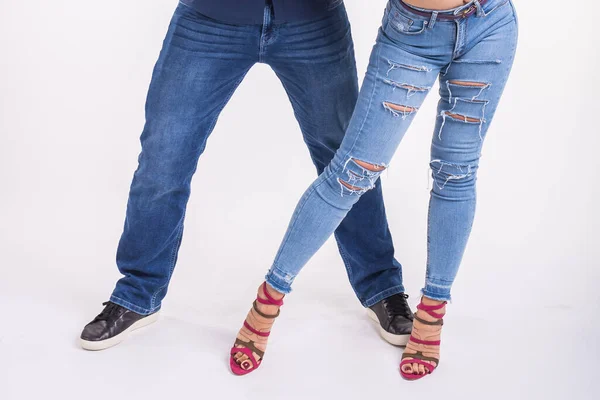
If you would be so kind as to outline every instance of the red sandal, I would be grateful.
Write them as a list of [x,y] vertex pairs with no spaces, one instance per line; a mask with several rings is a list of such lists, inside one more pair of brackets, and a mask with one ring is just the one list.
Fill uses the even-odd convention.
[[[255,342],[250,340],[246,342],[236,337],[235,343],[230,352],[230,366],[233,373],[238,376],[245,375],[257,369],[260,365],[264,356],[264,352],[255,346]],[[283,299],[277,300],[268,293],[265,282],[262,286],[263,292],[266,299],[258,297],[253,303],[253,310],[261,317],[269,319],[276,319],[280,314],[280,310],[274,315],[265,314],[258,309],[257,302],[267,305],[272,305],[281,307],[283,304]],[[265,332],[261,332],[255,329],[245,320],[243,325],[247,330],[256,335],[262,337],[268,337],[271,331]],[[238,353],[244,353],[248,358],[238,365],[234,357]],[[253,353],[259,355],[259,360],[256,360]],[[236,347],[235,345],[244,346],[242,347]]]
[[[418,351],[414,349],[409,349],[415,351],[415,353],[403,353],[400,365],[400,372],[403,378],[409,380],[417,380],[427,375],[432,373],[439,364],[439,358],[425,356],[422,351]],[[433,330],[424,330],[425,332],[435,334],[440,333],[444,315],[436,312],[444,307],[447,302],[444,302],[438,305],[426,305],[421,302],[417,307],[417,309],[425,312],[438,320],[434,321],[429,321],[418,317],[415,312],[414,318],[424,325],[434,327],[440,327]],[[411,343],[421,345],[438,346],[441,344],[441,340],[431,341],[418,339],[411,334],[409,341],[407,345],[407,350]],[[409,373],[403,371],[403,366],[409,364],[418,364],[426,367],[426,373],[422,375],[413,372]],[[434,366],[431,362],[435,362]]]

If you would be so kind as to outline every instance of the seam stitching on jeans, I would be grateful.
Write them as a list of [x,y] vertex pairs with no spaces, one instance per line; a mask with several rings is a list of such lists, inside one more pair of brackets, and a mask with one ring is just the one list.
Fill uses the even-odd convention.
[[163,289],[169,285],[174,270],[175,264],[175,259],[179,248],[181,244],[182,237],[183,231],[183,221],[185,218],[185,212],[182,218],[181,225],[178,230],[178,232],[175,238],[175,244],[173,248],[171,256],[169,272],[166,283],[156,290],[153,295],[151,301],[151,308],[154,308],[156,306],[154,304],[157,296]]
[[334,236],[336,240],[338,249],[343,262],[347,272],[351,284],[354,288],[354,284],[352,281],[353,275],[352,268],[349,261],[347,259],[348,255],[347,254],[343,248],[338,235],[337,232],[334,232]]
[[[265,28],[267,24],[267,13],[266,9],[263,9],[263,24],[261,30],[261,34],[259,40],[260,40],[259,49],[259,62],[263,62],[264,60],[264,53],[265,47],[263,46],[264,44],[264,38]],[[269,8],[269,15],[270,13],[271,12]]]

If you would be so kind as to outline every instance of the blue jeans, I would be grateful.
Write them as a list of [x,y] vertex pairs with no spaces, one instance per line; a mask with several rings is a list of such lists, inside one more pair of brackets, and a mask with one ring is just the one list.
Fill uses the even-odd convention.
[[[458,270],[473,223],[476,199],[475,184],[483,142],[495,112],[512,65],[517,41],[516,16],[511,2],[507,0],[491,0],[481,5],[477,0],[448,12],[433,13],[429,18],[419,15],[419,9],[410,10],[398,0],[390,0],[387,7],[356,108],[341,146],[331,163],[303,195],[296,209],[272,267],[266,277],[267,282],[280,292],[289,293],[294,279],[303,266],[322,245],[358,201],[365,198],[377,185],[378,177],[387,166],[419,108],[436,80],[440,81],[440,97],[432,143],[430,164],[434,181],[429,203],[427,272],[423,295],[438,300],[450,300],[450,290]],[[477,10],[476,14],[457,20],[440,19],[440,14],[458,14],[472,6]],[[360,229],[368,230],[370,226],[365,223]]]
[[[342,141],[358,97],[358,83],[350,27],[344,7],[337,7],[324,17],[314,21],[274,24],[271,8],[266,7],[263,25],[232,25],[213,20],[180,3],[175,12],[153,74],[146,105],[146,124],[141,138],[142,150],[130,190],[124,229],[117,252],[117,264],[124,277],[118,281],[110,300],[140,314],[152,313],[160,308],[175,266],[184,228],[184,216],[190,192],[190,182],[207,141],[221,111],[250,68],[256,63],[267,63],[276,73],[287,92],[312,159],[319,174],[329,164]],[[376,187],[361,200],[336,231],[337,242],[351,282],[360,301],[367,307],[390,295],[403,291],[400,265],[394,258],[394,249],[387,223],[380,184],[376,182]]]

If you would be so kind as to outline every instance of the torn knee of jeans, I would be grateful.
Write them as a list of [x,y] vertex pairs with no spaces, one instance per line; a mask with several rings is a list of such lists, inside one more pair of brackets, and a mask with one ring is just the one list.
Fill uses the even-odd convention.
[[451,102],[453,98],[459,98],[475,100],[479,98],[491,85],[490,83],[474,81],[454,80],[448,80],[446,83],[446,87],[448,94],[448,101]]
[[470,81],[454,80],[447,81],[451,84],[458,86],[471,87],[475,87],[479,88],[486,87],[490,86],[490,84],[486,83]]
[[461,123],[471,124],[477,127],[480,139],[483,140],[484,129],[484,125],[486,122],[485,116],[486,112],[486,107],[489,101],[485,100],[464,99],[456,97],[451,108],[443,111],[439,114],[441,118],[441,123],[438,132],[438,138],[442,141],[442,133],[447,121],[454,121]]
[[432,69],[426,66],[420,65],[422,66],[416,66],[402,63],[398,63],[391,60],[388,60],[389,68],[387,72],[388,76],[391,71],[392,71],[396,69],[404,69],[412,71],[421,72],[430,72],[433,70]]
[[434,181],[437,187],[442,190],[450,183],[465,181],[474,177],[477,169],[477,164],[471,164],[465,163],[465,164],[449,162],[438,159],[430,161],[430,165]]
[[385,79],[384,82],[389,85],[394,89],[399,88],[406,90],[406,97],[408,98],[417,93],[424,93],[428,92],[431,88],[429,87],[425,87],[417,86],[412,84],[404,83],[397,82],[389,79]]
[[478,124],[482,123],[482,119],[470,117],[459,114],[454,113],[447,111],[445,113],[446,116],[458,121],[460,121],[468,123],[474,123]]
[[[341,196],[344,196],[344,193],[348,193],[352,195],[356,195],[360,196],[365,193],[369,190],[375,187],[375,182],[369,178],[352,179],[345,180],[341,178],[337,178],[341,188]],[[356,186],[358,185],[365,185],[363,186]]]
[[369,171],[374,172],[380,172],[386,169],[386,167],[382,165],[378,165],[359,160],[353,158],[352,161],[361,167]]
[[376,182],[380,175],[387,167],[386,165],[382,164],[369,162],[352,157],[351,157],[345,162],[343,173],[338,179],[341,189],[341,194],[348,193],[361,195],[367,191],[375,187]]
[[394,117],[398,117],[401,116],[403,120],[408,116],[418,111],[419,110],[415,107],[405,105],[401,105],[385,101],[382,106],[387,110],[391,112]]
[[338,179],[338,182],[349,190],[355,192],[359,192],[366,189],[360,187],[351,185],[350,183],[346,182],[341,179]]
[[391,86],[395,88],[401,88],[405,89],[409,91],[426,91],[430,89],[429,87],[420,87],[405,83],[396,82],[385,78],[384,82]]

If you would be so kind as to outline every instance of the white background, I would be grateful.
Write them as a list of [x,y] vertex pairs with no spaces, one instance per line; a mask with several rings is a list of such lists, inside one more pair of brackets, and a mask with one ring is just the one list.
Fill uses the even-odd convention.
[[[445,326],[442,365],[432,376],[415,383],[403,382],[397,371],[401,350],[383,343],[354,296],[334,244],[331,240],[302,272],[276,326],[265,361],[259,371],[242,379],[229,374],[228,351],[277,248],[295,204],[315,173],[284,91],[272,71],[262,64],[253,68],[221,116],[195,176],[180,258],[160,321],[115,348],[99,353],[87,353],[76,346],[81,328],[99,312],[119,276],[113,259],[123,223],[129,185],[137,160],[145,97],[152,69],[176,1],[0,0],[0,399],[210,398],[223,399],[356,399],[436,397],[454,399],[599,399],[597,365],[600,360],[599,257],[599,146],[600,36],[597,29],[598,1],[517,1],[520,23],[520,44],[514,70],[486,143],[480,171],[478,215]],[[438,96],[433,90],[383,179],[389,221],[413,306],[424,278],[426,212],[428,195],[428,154]],[[355,40],[359,74],[362,78],[385,4],[383,0],[346,0]]]

